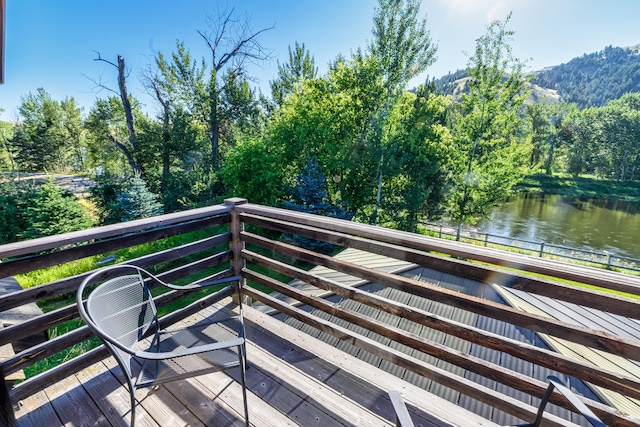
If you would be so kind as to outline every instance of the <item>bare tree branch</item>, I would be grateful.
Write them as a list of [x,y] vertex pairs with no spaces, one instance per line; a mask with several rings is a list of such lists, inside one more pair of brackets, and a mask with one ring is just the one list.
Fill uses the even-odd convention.
[[118,72],[118,92],[110,89],[104,85],[100,84],[100,87],[115,93],[119,96],[122,103],[126,121],[131,151],[113,136],[109,134],[109,138],[115,143],[117,147],[121,149],[127,158],[133,170],[139,172],[144,178],[145,174],[143,166],[136,163],[132,153],[138,152],[136,133],[135,128],[134,117],[132,112],[133,108],[129,96],[126,85],[126,78],[130,74],[126,72],[125,60],[123,56],[117,54],[117,64],[103,58],[98,51],[95,51],[98,57],[93,60],[104,62],[116,68]]
[[[254,61],[262,61],[270,58],[271,52],[266,50],[259,42],[258,37],[263,33],[276,27],[275,24],[273,26],[259,30],[255,32],[251,30],[247,19],[243,22],[233,16],[235,9],[231,9],[231,12],[218,12],[218,20],[208,16],[208,22],[211,32],[205,32],[198,30],[198,34],[204,39],[212,53],[212,66],[216,72],[220,71],[230,60],[238,60],[242,63],[247,59]],[[235,24],[238,29],[235,35],[229,34],[230,30],[229,25]],[[225,52],[220,55],[220,50],[226,48]]]

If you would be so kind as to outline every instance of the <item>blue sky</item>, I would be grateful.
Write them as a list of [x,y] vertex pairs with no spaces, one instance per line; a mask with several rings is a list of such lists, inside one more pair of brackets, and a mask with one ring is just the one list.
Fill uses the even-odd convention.
[[[0,107],[5,110],[0,119],[15,120],[21,97],[43,86],[57,101],[71,95],[88,112],[96,97],[107,97],[107,92],[96,93],[91,78],[116,88],[116,70],[93,60],[98,50],[105,59],[115,60],[118,54],[123,55],[131,72],[128,83],[130,92],[144,104],[149,114],[154,112],[153,102],[141,89],[137,76],[159,50],[167,55],[174,50],[176,40],[182,40],[197,58],[207,55],[207,49],[197,30],[207,30],[206,15],[214,14],[218,7],[233,7],[242,16],[249,15],[253,30],[276,26],[260,38],[263,45],[272,51],[273,60],[261,66],[253,66],[250,73],[257,79],[255,85],[268,94],[268,81],[277,74],[277,61],[287,61],[287,47],[302,41],[313,55],[321,74],[326,71],[326,64],[340,53],[347,54],[358,47],[365,48],[370,37],[375,0],[281,0],[240,0],[224,2],[200,0],[7,0],[5,84],[0,86]],[[516,32],[513,43],[514,54],[521,59],[530,58],[528,68],[537,69],[566,62],[575,56],[600,50],[609,45],[628,46],[640,43],[640,0],[423,0],[421,13],[426,15],[432,39],[438,44],[437,61],[431,68],[411,82],[410,87],[424,82],[426,74],[437,77],[466,66],[467,56],[462,52],[473,52],[476,38],[484,34],[486,26],[494,19],[504,20],[509,12],[513,12],[510,28]]]

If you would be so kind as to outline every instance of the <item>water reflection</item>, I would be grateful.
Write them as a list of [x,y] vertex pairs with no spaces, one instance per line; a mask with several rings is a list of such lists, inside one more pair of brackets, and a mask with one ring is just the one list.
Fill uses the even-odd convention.
[[620,256],[640,258],[640,200],[635,202],[598,199],[577,198],[564,196],[522,193],[515,197],[506,204],[494,209],[489,220],[483,220],[477,227],[483,232],[514,237],[519,239],[556,244],[591,250],[608,251]]

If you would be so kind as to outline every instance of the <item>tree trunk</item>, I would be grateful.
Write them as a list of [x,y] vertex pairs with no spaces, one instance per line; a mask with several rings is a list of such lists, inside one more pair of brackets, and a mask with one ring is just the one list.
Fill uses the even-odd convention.
[[553,159],[555,144],[555,137],[552,137],[550,142],[550,146],[547,159],[546,162],[546,175],[552,175],[552,167]]
[[376,199],[375,203],[374,216],[374,225],[378,225],[378,217],[379,209],[381,198],[381,192],[383,181],[383,173],[382,168],[384,160],[384,153],[382,153],[380,160],[378,181]]
[[[213,81],[210,92],[211,102],[210,119],[209,117],[210,125],[211,160],[211,167],[214,172],[219,168],[219,148],[220,126],[220,122],[218,112],[218,96],[215,85],[217,84]],[[215,80],[215,75],[211,77]]]
[[[126,86],[126,81],[125,58],[118,54],[118,61],[117,65],[118,73],[118,84],[121,100],[123,105],[131,150],[128,154],[130,158],[128,157],[129,162],[132,166],[134,172],[139,172],[142,178],[145,179],[145,172],[143,166],[136,161],[134,154],[138,152],[134,121],[131,105]],[[131,161],[133,158],[133,164]]]
[[141,173],[141,171],[136,162],[130,150],[123,144],[119,141],[112,135],[107,136],[125,156],[129,164],[133,171]]

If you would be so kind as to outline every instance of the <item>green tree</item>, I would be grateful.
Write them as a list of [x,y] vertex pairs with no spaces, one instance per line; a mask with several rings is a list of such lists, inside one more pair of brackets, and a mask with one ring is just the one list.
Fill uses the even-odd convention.
[[583,110],[579,110],[574,106],[561,121],[559,133],[564,150],[564,156],[565,170],[576,177],[584,173],[591,173],[595,171],[595,166],[593,160],[597,149],[596,145],[597,137],[596,126],[598,122],[598,109],[593,107]]
[[391,112],[390,144],[387,150],[390,168],[380,207],[380,223],[405,230],[414,231],[421,219],[437,217],[441,212],[445,186],[451,166],[453,151],[453,141],[450,131],[446,126],[447,116],[451,103],[450,98],[433,95],[424,85],[416,89],[416,94],[406,93]]
[[[12,149],[10,142],[13,139],[14,127],[11,123],[0,121],[0,170],[6,170],[11,171],[15,170],[15,163],[13,159],[14,157]],[[0,109],[0,113],[3,111]]]
[[122,213],[121,222],[144,218],[164,214],[162,203],[158,201],[158,197],[149,191],[145,182],[138,174],[135,174],[130,181],[123,192],[117,195],[117,206]]
[[242,140],[230,150],[222,167],[222,176],[226,187],[230,189],[234,196],[246,198],[252,202],[272,206],[279,206],[286,195],[286,186],[287,178],[291,173],[292,168],[288,163],[287,157],[285,157],[283,147],[279,144],[275,144],[270,138],[256,138],[250,137]]
[[472,221],[487,214],[490,208],[509,195],[513,187],[529,170],[530,146],[522,136],[522,121],[519,112],[527,96],[526,79],[523,75],[523,63],[512,55],[510,43],[514,32],[505,29],[511,17],[511,13],[504,22],[494,21],[488,27],[485,35],[477,39],[474,55],[469,58],[469,92],[462,95],[461,114],[455,123],[456,159],[452,190],[449,195],[449,214],[458,224],[457,240],[460,235],[460,227],[463,222]]
[[[342,219],[350,219],[350,216],[343,207],[335,205],[330,201],[327,186],[327,180],[316,159],[312,158],[308,158],[303,168],[297,176],[295,184],[291,190],[289,200],[284,200],[284,207],[291,210]],[[294,235],[288,238],[294,243],[305,248],[328,253],[335,248],[335,245],[320,241],[306,238]]]
[[278,63],[278,74],[276,79],[270,81],[271,92],[273,100],[279,108],[283,105],[285,97],[293,92],[297,87],[299,90],[302,81],[317,78],[318,71],[313,57],[305,47],[304,43],[300,44],[296,41],[293,51],[289,45],[288,50],[289,59],[287,63],[283,64]]
[[38,188],[28,202],[24,213],[24,217],[28,225],[27,229],[18,234],[23,239],[29,239],[48,236],[80,230],[91,227],[92,223],[72,193],[61,189],[50,180]]
[[[551,109],[549,105],[545,103],[539,103],[537,102],[524,105],[524,115],[528,126],[527,131],[529,135],[532,146],[530,161],[530,167],[533,168],[545,161],[545,154],[549,151],[548,146],[550,139],[552,122],[551,117]],[[549,168],[547,172],[549,175]]]
[[81,113],[73,98],[67,98],[60,102],[53,100],[49,94],[43,88],[39,88],[35,94],[29,94],[21,98],[21,103],[18,109],[21,121],[15,126],[14,136],[11,141],[15,155],[15,162],[24,170],[32,171],[53,170],[82,170],[84,164]]
[[100,225],[105,225],[118,223],[124,215],[122,208],[118,204],[118,197],[125,189],[125,184],[121,180],[119,176],[112,174],[108,171],[105,171],[94,176],[95,184],[90,190],[90,197],[96,208]]
[[[138,104],[134,97],[130,95],[126,84],[127,72],[125,64],[125,58],[118,54],[116,63],[103,59],[99,52],[96,60],[110,65],[118,71],[118,90],[114,90],[101,83],[96,82],[97,87],[108,91],[116,95],[109,98],[106,102],[100,105],[100,99],[96,103],[96,107],[93,111],[93,119],[100,119],[105,123],[99,124],[93,120],[91,124],[94,132],[100,132],[103,140],[113,144],[126,158],[133,174],[139,173],[143,178],[146,174],[143,163],[140,159],[140,151],[135,120]],[[114,132],[113,128],[116,121],[121,121],[120,127],[127,131]]]
[[[106,99],[97,99],[85,121],[85,126],[89,132],[88,150],[91,164],[119,174],[134,173],[143,170],[144,159],[143,152],[136,139],[136,145],[131,145],[125,111],[120,98],[113,96]],[[134,115],[140,116],[138,102],[133,102],[134,108]]]
[[597,143],[599,155],[594,158],[598,163],[598,171],[600,175],[621,180],[634,180],[640,159],[640,93],[629,93],[617,100],[612,101],[602,108],[597,109],[596,129],[598,130],[598,139]]
[[420,0],[379,0],[379,5],[374,14],[373,40],[369,44],[368,50],[370,54],[378,64],[384,90],[384,95],[381,99],[382,103],[373,116],[371,122],[374,129],[369,135],[371,139],[370,143],[378,161],[378,180],[375,207],[373,215],[373,222],[377,224],[377,216],[381,195],[385,170],[385,160],[386,144],[384,139],[388,137],[388,116],[393,104],[397,101],[409,80],[416,75],[427,69],[435,60],[436,46],[432,43],[429,32],[426,28],[426,18],[418,19]]
[[233,133],[224,133],[238,123],[242,126],[249,117],[256,114],[257,107],[254,94],[250,89],[246,77],[247,67],[250,62],[260,62],[269,58],[269,52],[259,43],[259,36],[271,27],[253,32],[247,19],[239,19],[233,10],[219,10],[217,15],[207,17],[208,30],[198,32],[208,47],[210,55],[209,60],[196,61],[182,42],[177,42],[177,49],[169,61],[160,53],[155,59],[157,85],[166,95],[166,99],[172,107],[180,107],[206,126],[210,148],[206,164],[213,172],[218,170],[222,156],[221,143],[233,144]]
[[27,229],[29,225],[25,216],[26,209],[35,192],[35,188],[22,182],[18,181],[5,180],[0,183],[0,244],[4,244],[19,241],[23,232]]
[[376,62],[369,57],[355,56],[349,61],[339,58],[331,67],[327,77],[304,81],[300,88],[287,97],[283,106],[274,116],[267,131],[268,144],[277,148],[282,154],[280,165],[287,165],[287,174],[282,186],[289,186],[304,166],[309,157],[316,158],[322,167],[324,173],[328,178],[329,195],[333,203],[342,202],[350,212],[362,217],[369,216],[375,195],[376,162],[368,143],[368,134],[371,130],[370,120],[378,105],[383,92]]

